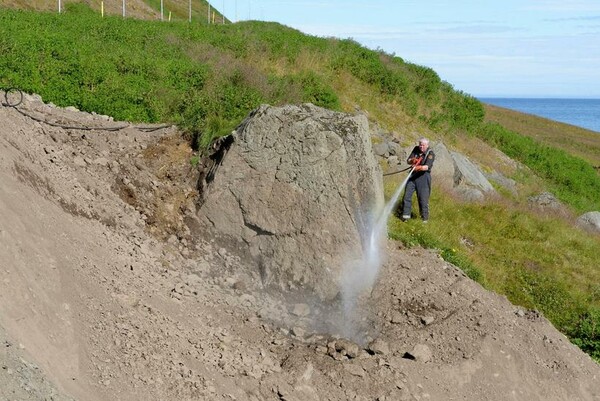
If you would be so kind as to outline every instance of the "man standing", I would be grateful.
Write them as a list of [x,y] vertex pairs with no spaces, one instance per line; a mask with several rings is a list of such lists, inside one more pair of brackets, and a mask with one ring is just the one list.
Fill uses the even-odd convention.
[[429,217],[429,200],[431,189],[431,172],[435,158],[435,154],[429,147],[429,141],[425,138],[420,138],[416,147],[412,151],[407,160],[407,163],[414,166],[413,170],[406,185],[403,201],[402,210],[402,220],[406,221],[411,218],[412,202],[412,197],[416,189],[420,215],[424,223],[427,222]]

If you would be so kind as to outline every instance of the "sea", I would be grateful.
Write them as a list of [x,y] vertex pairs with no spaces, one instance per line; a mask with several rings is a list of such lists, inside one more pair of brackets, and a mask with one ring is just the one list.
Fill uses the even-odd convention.
[[573,125],[600,133],[600,99],[547,98],[478,98],[481,102],[506,108]]

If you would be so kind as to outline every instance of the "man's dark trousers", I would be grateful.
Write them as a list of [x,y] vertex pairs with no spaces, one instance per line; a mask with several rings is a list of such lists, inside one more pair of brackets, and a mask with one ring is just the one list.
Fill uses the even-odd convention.
[[431,189],[431,176],[429,172],[415,172],[411,177],[407,183],[403,200],[403,216],[410,216],[412,208],[412,197],[416,189],[420,214],[423,220],[429,220],[429,200]]

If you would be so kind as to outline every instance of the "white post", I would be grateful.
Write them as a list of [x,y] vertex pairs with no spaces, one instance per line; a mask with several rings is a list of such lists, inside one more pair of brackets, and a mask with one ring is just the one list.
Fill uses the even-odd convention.
[[122,15],[124,19],[126,15],[126,0],[123,0],[122,3]]
[[188,21],[189,22],[191,23],[192,17],[192,2],[193,1],[189,0]]
[[61,11],[61,0],[58,0],[58,12],[60,15]]
[[164,0],[161,0],[160,3],[160,18],[162,22],[164,19]]

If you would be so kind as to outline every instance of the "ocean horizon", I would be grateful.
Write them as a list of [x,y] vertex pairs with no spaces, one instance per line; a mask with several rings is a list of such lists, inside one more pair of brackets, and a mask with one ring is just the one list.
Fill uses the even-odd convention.
[[537,116],[572,125],[600,133],[600,99],[580,98],[520,98],[498,97],[481,97],[477,99],[481,102]]

